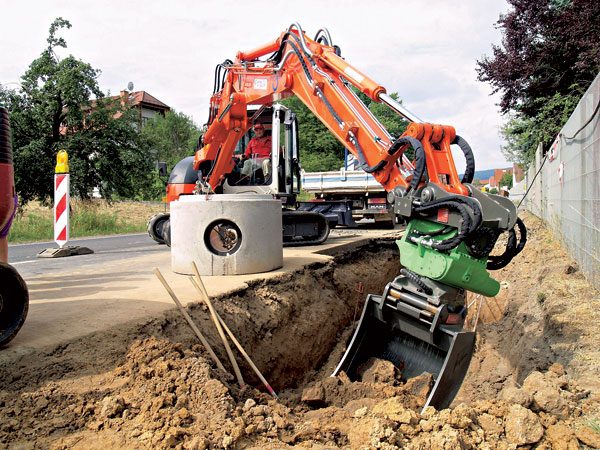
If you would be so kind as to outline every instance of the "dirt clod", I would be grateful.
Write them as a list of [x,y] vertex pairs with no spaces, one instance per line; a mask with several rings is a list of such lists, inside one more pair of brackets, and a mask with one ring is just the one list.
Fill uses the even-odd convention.
[[594,430],[588,426],[582,426],[576,430],[576,435],[579,440],[583,443],[588,446],[596,449],[600,448],[600,433]]

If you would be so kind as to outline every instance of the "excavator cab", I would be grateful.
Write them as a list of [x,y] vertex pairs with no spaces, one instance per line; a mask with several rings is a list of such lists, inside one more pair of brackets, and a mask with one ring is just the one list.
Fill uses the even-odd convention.
[[271,136],[272,145],[270,158],[255,158],[250,162],[252,169],[250,173],[245,176],[242,172],[244,163],[241,158],[253,136],[254,131],[250,130],[241,137],[236,146],[233,156],[237,162],[234,170],[228,174],[223,185],[223,193],[244,193],[251,192],[259,194],[273,194],[281,197],[290,205],[295,204],[295,199],[300,190],[300,170],[298,152],[298,127],[295,114],[289,109],[279,103],[269,107],[257,107],[253,105],[248,106],[247,114],[249,123],[260,123],[264,126],[266,134]]

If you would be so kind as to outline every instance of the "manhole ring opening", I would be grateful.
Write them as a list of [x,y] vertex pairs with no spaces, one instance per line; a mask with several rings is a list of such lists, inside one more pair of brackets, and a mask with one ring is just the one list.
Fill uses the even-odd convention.
[[219,219],[210,223],[206,229],[204,235],[204,241],[207,248],[211,253],[220,256],[228,256],[237,252],[241,245],[243,240],[242,233],[239,227],[232,221],[225,219]]

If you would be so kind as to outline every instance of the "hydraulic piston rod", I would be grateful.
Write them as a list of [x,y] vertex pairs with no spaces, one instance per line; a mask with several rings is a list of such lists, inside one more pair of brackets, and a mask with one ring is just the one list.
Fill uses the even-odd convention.
[[392,98],[392,97],[385,93],[379,93],[378,98],[384,103],[401,115],[407,120],[411,122],[422,123],[424,122],[414,114],[408,110],[398,102]]

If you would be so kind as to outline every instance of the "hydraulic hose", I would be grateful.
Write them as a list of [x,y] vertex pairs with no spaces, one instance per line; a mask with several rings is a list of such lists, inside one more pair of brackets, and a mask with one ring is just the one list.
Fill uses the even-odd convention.
[[447,202],[450,201],[466,205],[470,208],[473,214],[473,220],[472,220],[469,228],[468,235],[474,233],[481,224],[483,219],[482,213],[478,203],[473,199],[469,197],[459,196],[453,196],[431,201],[420,206],[423,207],[435,207],[440,208],[445,207]]
[[492,270],[498,270],[509,264],[515,256],[521,252],[525,245],[527,240],[527,234],[525,225],[520,218],[517,217],[516,226],[519,230],[520,237],[518,244],[517,242],[516,233],[514,228],[509,231],[509,236],[505,250],[503,254],[498,256],[489,256],[488,258],[487,269]]
[[466,163],[466,168],[461,183],[472,183],[475,171],[475,161],[472,150],[470,146],[465,139],[458,135],[457,134],[452,144],[458,145],[461,149],[465,157]]
[[[442,206],[455,210],[460,213],[462,220],[458,233],[451,238],[443,240],[431,240],[428,245],[432,248],[441,251],[447,251],[456,247],[469,236],[472,225],[472,220],[465,206],[461,202],[446,199]],[[433,205],[429,203],[415,208],[415,212],[423,214],[427,214],[433,210],[438,210],[442,205],[437,204]]]
[[420,276],[416,273],[408,269],[404,268],[400,270],[401,274],[405,276],[418,286],[421,291],[427,295],[433,295],[433,290],[423,282]]
[[353,133],[350,133],[350,142],[355,146],[360,164],[362,169],[367,173],[373,173],[378,171],[384,168],[387,162],[384,159],[377,164],[371,167],[367,162],[363,152],[356,138]]
[[[407,189],[407,192],[414,190],[418,187],[419,183],[425,172],[426,168],[426,157],[424,149],[420,141],[415,138],[409,138],[412,146],[415,150],[415,160],[413,173]],[[418,142],[418,145],[415,143]]]
[[[498,234],[493,230],[485,226],[481,226],[476,232],[469,236],[469,238],[466,243],[470,254],[478,259],[487,258],[489,254],[493,249],[498,238]],[[485,245],[483,248],[480,244],[483,241]]]

